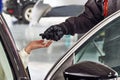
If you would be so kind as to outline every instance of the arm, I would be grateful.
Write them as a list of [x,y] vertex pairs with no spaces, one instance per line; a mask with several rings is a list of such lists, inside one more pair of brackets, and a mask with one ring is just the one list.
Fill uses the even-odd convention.
[[24,67],[27,68],[30,54],[31,51],[34,50],[41,48],[45,48],[49,47],[52,42],[52,41],[36,40],[35,41],[31,41],[25,48],[20,51],[20,53],[19,53],[23,63]]
[[53,40],[57,41],[63,37],[63,35],[67,34],[67,35],[69,34],[74,35],[76,33],[84,33],[86,32],[99,22],[104,19],[104,17],[102,13],[103,13],[102,4],[103,6],[103,0],[88,0],[86,4],[85,5],[85,11],[77,17],[71,17],[69,18],[64,22],[60,24],[56,25],[54,25],[50,27],[42,34],[41,35],[43,39],[45,38],[49,40]]
[[57,26],[60,26],[61,28],[61,26],[65,28],[66,30],[66,34],[71,34],[72,35],[76,33],[85,33],[86,32],[93,27],[102,20],[104,19],[102,5],[103,5],[103,1],[101,0],[88,0],[86,4],[85,5],[85,11],[77,17],[71,17],[69,18],[64,22]]

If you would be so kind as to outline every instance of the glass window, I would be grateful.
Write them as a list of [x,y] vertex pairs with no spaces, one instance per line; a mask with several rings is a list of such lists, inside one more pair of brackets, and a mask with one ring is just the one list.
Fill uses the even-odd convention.
[[80,48],[76,50],[75,53],[74,63],[77,63],[81,61],[87,60],[91,61],[100,62],[105,64],[111,67],[119,73],[120,73],[120,60],[119,62],[120,58],[120,17],[116,19],[111,22],[105,26],[96,33],[89,39],[80,47],[78,47]]
[[4,48],[0,39],[0,80],[13,80],[13,77],[12,73],[9,62],[8,61],[7,57],[5,53]]

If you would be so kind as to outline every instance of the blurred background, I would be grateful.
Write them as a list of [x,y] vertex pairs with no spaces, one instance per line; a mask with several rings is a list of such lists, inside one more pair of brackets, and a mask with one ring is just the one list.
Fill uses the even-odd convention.
[[[25,47],[29,42],[33,40],[38,40],[42,38],[38,35],[41,33],[43,33],[46,29],[52,25],[61,23],[62,22],[66,19],[72,16],[77,16],[84,11],[84,4],[85,4],[87,0],[49,0],[39,1],[40,5],[35,4],[38,3],[38,0],[3,0],[4,2],[4,16],[12,33],[15,40],[17,46],[19,50]],[[64,36],[60,41],[54,42],[52,44],[49,48],[39,49],[32,51],[29,62],[30,75],[31,75],[32,80],[43,80],[46,75],[51,68],[60,57],[78,40],[79,36],[80,35],[73,35],[75,36],[66,35],[68,36]],[[32,12],[33,10],[34,8],[34,12]],[[31,16],[32,13],[32,18]]]

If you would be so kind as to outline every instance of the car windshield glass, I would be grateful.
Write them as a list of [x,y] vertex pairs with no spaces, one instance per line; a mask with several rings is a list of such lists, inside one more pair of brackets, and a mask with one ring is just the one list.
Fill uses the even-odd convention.
[[81,61],[89,60],[91,61],[100,62],[105,64],[109,66],[118,72],[119,75],[120,73],[120,60],[119,62],[120,56],[120,26],[119,28],[120,24],[120,17],[112,21],[97,32],[83,44],[80,48],[76,50],[75,55],[74,62],[75,64]]

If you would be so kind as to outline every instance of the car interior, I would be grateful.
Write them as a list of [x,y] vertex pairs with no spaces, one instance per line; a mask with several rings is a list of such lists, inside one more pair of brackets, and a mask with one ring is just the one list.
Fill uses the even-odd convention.
[[[80,47],[82,49],[77,49],[75,53],[75,55],[76,55],[74,59],[75,63],[77,63],[81,61],[88,60],[98,62],[103,63],[109,66],[118,72],[118,74],[120,73],[119,68],[119,57],[118,59],[119,54],[115,53],[115,50],[116,50],[117,51],[117,49],[119,52],[119,46],[115,46],[116,43],[117,45],[119,40],[116,40],[120,38],[119,37],[117,34],[119,34],[119,28],[118,28],[120,20],[119,19],[118,17],[117,19],[116,19],[113,21],[114,23],[111,22],[111,23],[107,25],[103,28],[100,30],[89,39],[85,42],[87,43],[84,43],[84,45]],[[113,39],[110,41],[115,41],[117,42],[113,42],[111,45],[110,43],[108,44],[106,40],[110,37],[107,36],[109,36]],[[113,31],[117,28],[117,29],[114,33]],[[111,30],[113,30],[112,32],[111,34]],[[115,49],[114,51],[114,48],[117,48]],[[91,56],[93,57],[88,57]],[[113,51],[114,53],[112,53]],[[111,47],[112,46],[114,47]]]

